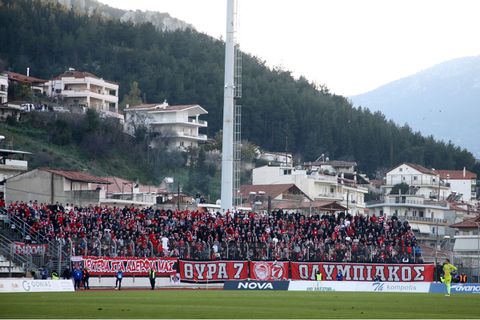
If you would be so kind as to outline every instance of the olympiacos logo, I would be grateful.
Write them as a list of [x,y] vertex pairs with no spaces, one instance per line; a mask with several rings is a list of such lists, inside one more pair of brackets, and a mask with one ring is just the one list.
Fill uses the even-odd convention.
[[268,280],[272,279],[276,280],[283,279],[284,273],[284,269],[282,264],[276,262],[271,265],[268,263],[261,262],[257,263],[257,261],[254,266],[254,272],[257,279],[262,280]]
[[269,278],[270,276],[270,265],[269,267],[268,263],[255,263],[254,270],[256,277],[261,280],[265,280]]

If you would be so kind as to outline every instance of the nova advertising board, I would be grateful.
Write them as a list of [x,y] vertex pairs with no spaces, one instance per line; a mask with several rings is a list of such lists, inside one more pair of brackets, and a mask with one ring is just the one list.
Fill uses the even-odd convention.
[[246,290],[267,291],[288,290],[289,281],[259,281],[251,280],[249,281],[226,281],[224,284],[224,290]]
[[[454,294],[463,294],[461,293],[468,294],[480,294],[480,284],[478,283],[452,283],[451,286],[451,293]],[[441,283],[432,283],[430,287],[430,293],[440,293],[445,294],[446,292],[446,288],[445,284]]]
[[222,282],[228,280],[243,280],[248,278],[248,261],[231,261],[227,260],[211,261],[191,261],[179,260],[180,278],[182,281],[197,282]]
[[4,293],[13,292],[74,292],[73,282],[70,280],[41,280],[19,279],[0,279],[0,292]]
[[429,282],[433,281],[433,264],[373,264],[351,263],[335,263],[313,262],[291,262],[292,280],[315,280],[317,272],[321,272],[323,280],[335,280],[338,272],[342,272],[344,280],[349,281],[373,281],[378,276],[382,282]]
[[288,291],[323,291],[328,292],[332,291],[349,292],[389,292],[412,293],[428,293],[430,288],[430,283],[422,282],[370,282],[348,281],[290,281],[289,287]]

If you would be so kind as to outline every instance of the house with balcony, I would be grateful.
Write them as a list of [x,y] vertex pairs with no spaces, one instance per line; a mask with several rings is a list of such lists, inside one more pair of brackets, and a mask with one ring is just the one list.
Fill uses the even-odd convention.
[[463,170],[436,170],[442,180],[445,181],[446,185],[449,189],[449,196],[452,201],[462,201],[469,202],[477,199],[477,175],[474,173],[467,170],[464,167]]
[[296,168],[291,166],[261,166],[263,167],[254,168],[252,172],[252,185],[279,184],[294,184],[310,198],[314,201],[335,201],[346,208],[351,213],[364,213],[365,208],[364,195],[368,192],[367,188],[361,185],[356,178],[350,179],[346,178],[344,173],[325,173]]
[[[5,72],[8,78],[9,86],[15,86],[19,85],[22,86],[26,86],[31,89],[34,94],[41,95],[45,92],[45,86],[46,80],[30,76],[29,68],[27,68],[27,75],[9,71]],[[14,87],[13,94],[15,99],[16,94]]]
[[105,80],[89,72],[80,71],[70,68],[69,70],[59,75],[45,83],[46,89],[46,94],[51,97],[56,98],[59,103],[73,111],[79,111],[84,112],[89,108],[94,109],[102,115],[115,118],[123,121],[123,116],[118,113],[118,103],[119,85],[113,82]]
[[207,141],[207,136],[199,131],[208,125],[206,121],[199,119],[200,116],[208,113],[204,108],[197,104],[185,105],[170,105],[166,102],[158,104],[145,104],[132,107],[128,107],[124,110],[125,114],[125,131],[131,135],[135,135],[136,130],[141,127],[146,128],[152,138],[150,147],[155,148],[163,145],[170,149],[174,149],[185,150],[190,147],[198,147],[198,143],[203,143]]
[[446,200],[450,193],[449,188],[441,178],[439,173],[433,169],[428,169],[420,165],[411,163],[404,163],[399,165],[387,172],[383,187],[384,190],[384,194],[389,194],[394,186],[403,183],[407,184],[410,188],[409,192],[423,197],[427,199],[438,200]]
[[387,194],[380,200],[371,201],[367,203],[367,207],[371,215],[390,217],[395,216],[400,220],[404,221],[408,221],[412,229],[415,233],[418,239],[432,244],[436,239],[436,237],[453,236],[455,232],[447,227],[456,221],[457,218],[455,212],[451,210],[449,203],[445,201],[437,201],[428,199],[421,195],[411,194]]

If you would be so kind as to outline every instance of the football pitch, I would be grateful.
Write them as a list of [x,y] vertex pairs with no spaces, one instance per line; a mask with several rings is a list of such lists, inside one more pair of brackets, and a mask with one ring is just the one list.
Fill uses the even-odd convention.
[[66,293],[30,293],[0,294],[0,318],[403,318],[407,319],[420,318],[480,318],[480,295],[469,294],[453,295],[449,297],[437,294],[363,293],[307,292],[270,291],[270,292],[206,290],[125,290],[119,291],[92,290]]

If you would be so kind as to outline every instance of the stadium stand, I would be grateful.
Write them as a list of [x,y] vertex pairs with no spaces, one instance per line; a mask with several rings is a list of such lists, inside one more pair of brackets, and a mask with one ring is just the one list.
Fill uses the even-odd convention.
[[29,230],[27,234],[22,235],[25,242],[40,243],[54,240],[61,243],[65,250],[73,255],[106,256],[130,256],[143,257],[164,256],[198,260],[238,259],[349,262],[400,263],[422,263],[422,257],[413,232],[407,222],[402,222],[394,217],[388,218],[371,216],[336,214],[314,214],[309,216],[296,212],[275,211],[270,213],[240,212],[230,212],[226,214],[191,211],[177,211],[99,206],[79,207],[58,204],[48,205],[31,202],[21,202],[8,205],[5,209],[10,219],[24,225],[22,230]]

